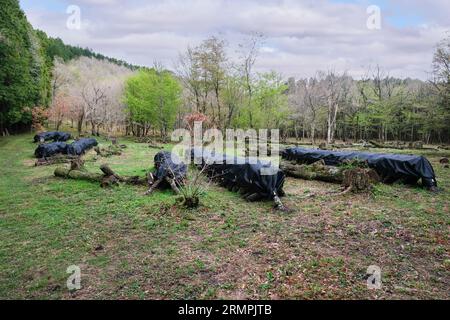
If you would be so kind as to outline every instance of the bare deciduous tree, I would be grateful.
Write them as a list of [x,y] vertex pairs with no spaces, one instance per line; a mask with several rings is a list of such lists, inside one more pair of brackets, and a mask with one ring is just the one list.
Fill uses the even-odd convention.
[[253,123],[252,106],[251,106],[253,94],[253,69],[261,47],[263,45],[265,38],[263,34],[255,32],[250,37],[247,41],[239,45],[242,63],[241,67],[242,73],[242,77],[244,81],[247,92],[248,105],[248,109],[250,122],[250,126],[253,127]]
[[55,73],[57,78],[54,79],[54,83],[60,83],[62,78],[64,80],[63,84],[58,86],[58,91],[63,92],[70,101],[70,112],[71,118],[77,122],[77,130],[80,135],[84,124],[89,123],[91,126],[91,133],[98,136],[101,128],[109,132],[113,126],[117,126],[124,123],[125,119],[125,110],[122,100],[123,89],[126,78],[132,74],[132,71],[125,67],[114,64],[107,61],[99,60],[92,58],[81,57],[68,63],[57,63],[55,67]]

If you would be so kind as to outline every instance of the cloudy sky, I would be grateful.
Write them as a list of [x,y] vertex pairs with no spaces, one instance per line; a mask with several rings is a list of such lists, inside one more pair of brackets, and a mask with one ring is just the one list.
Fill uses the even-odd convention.
[[[368,66],[379,64],[394,76],[427,79],[435,45],[450,31],[450,0],[425,1],[421,0],[249,0],[71,0],[21,0],[21,5],[33,26],[46,31],[49,35],[62,38],[66,43],[91,48],[98,52],[140,65],[152,65],[154,61],[159,61],[172,68],[180,52],[184,51],[188,45],[194,46],[213,34],[225,38],[230,46],[230,55],[235,58],[237,45],[243,42],[253,32],[263,32],[266,39],[257,63],[258,71],[277,70],[285,76],[305,77],[313,75],[317,70],[335,69],[348,72],[356,77],[360,76]],[[70,5],[79,6],[81,15],[81,29],[67,28],[68,15],[67,10]],[[368,9],[371,5],[381,9],[381,28],[368,28],[367,21],[373,22],[374,12]]]

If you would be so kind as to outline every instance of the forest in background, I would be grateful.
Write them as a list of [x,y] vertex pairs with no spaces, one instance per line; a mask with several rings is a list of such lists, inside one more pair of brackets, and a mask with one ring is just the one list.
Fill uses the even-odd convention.
[[302,79],[286,79],[276,71],[261,73],[255,71],[259,50],[264,45],[264,35],[255,33],[240,43],[237,55],[231,55],[229,45],[224,39],[212,37],[182,52],[172,72],[157,62],[153,68],[138,68],[125,62],[103,56],[86,49],[65,45],[62,40],[48,37],[44,32],[33,30],[16,0],[7,0],[3,6],[0,19],[0,130],[4,134],[31,129],[39,130],[50,122],[58,130],[63,123],[68,123],[80,133],[87,131],[92,135],[107,134],[157,135],[165,137],[175,128],[188,126],[192,120],[204,120],[205,126],[223,129],[229,128],[280,129],[283,138],[307,139],[312,141],[325,140],[329,143],[338,140],[422,141],[426,143],[450,143],[450,39],[445,39],[436,46],[434,60],[430,62],[430,81],[392,78],[382,66],[368,66],[365,75],[356,80],[344,72],[330,69],[317,72],[314,77]]
[[79,57],[86,57],[108,62],[112,64],[134,70],[136,67],[124,61],[108,57],[94,52],[90,49],[67,45],[59,38],[48,37],[44,31],[34,30],[28,21],[17,0],[4,0],[0,12],[0,132],[4,134],[22,131],[31,128],[34,113],[38,116],[44,113],[42,109],[46,109],[52,106],[54,102],[54,76],[55,61],[68,62]]

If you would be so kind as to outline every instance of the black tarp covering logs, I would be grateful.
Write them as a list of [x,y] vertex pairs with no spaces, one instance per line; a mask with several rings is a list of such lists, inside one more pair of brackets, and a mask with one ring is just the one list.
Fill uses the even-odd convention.
[[149,175],[149,179],[150,189],[144,194],[148,195],[152,194],[155,189],[159,187],[170,187],[175,193],[179,194],[181,193],[179,187],[184,185],[187,174],[187,168],[186,164],[181,161],[176,155],[166,151],[162,151],[157,153],[154,159],[155,167],[155,171]]
[[55,143],[44,144],[40,145],[35,151],[35,156],[40,159],[42,158],[46,158],[54,156],[60,154],[67,154],[68,145],[66,143],[62,142],[53,142]]
[[285,195],[283,189],[285,178],[285,174],[279,169],[272,166],[271,163],[262,161],[258,159],[241,158],[224,155],[213,154],[206,150],[194,149],[191,152],[191,156],[195,163],[204,168],[207,175],[218,181],[223,186],[227,187],[231,190],[239,190],[244,194],[258,195],[260,199],[274,200]]
[[74,142],[70,145],[68,146],[67,150],[67,154],[70,155],[75,156],[79,156],[83,155],[87,151],[93,148],[98,145],[98,143],[96,139],[90,138],[84,138]]
[[48,141],[61,142],[65,142],[71,139],[71,134],[62,132],[46,132],[38,134],[33,138],[35,143]]
[[175,179],[176,182],[180,184],[185,180],[187,173],[187,166],[175,155],[170,152],[162,151],[157,153],[154,159],[155,167],[155,171],[152,175],[158,180],[162,180],[166,178]]
[[437,183],[435,173],[431,163],[423,156],[391,154],[379,154],[348,151],[350,152],[344,152],[298,148],[288,148],[282,152],[282,158],[286,160],[293,161],[304,164],[311,164],[323,159],[326,165],[331,166],[337,166],[342,164],[347,160],[354,160],[358,159],[367,162],[370,168],[374,169],[378,173],[385,183],[393,183],[397,181],[401,181],[408,184],[415,184],[422,178],[422,185],[430,189],[437,188]]

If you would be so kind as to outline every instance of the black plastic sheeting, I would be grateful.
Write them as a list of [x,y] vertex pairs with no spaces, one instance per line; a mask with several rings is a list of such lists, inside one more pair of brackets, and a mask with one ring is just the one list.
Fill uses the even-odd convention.
[[206,150],[198,149],[191,149],[191,158],[200,162],[202,167],[207,166],[206,173],[211,177],[217,180],[220,180],[222,185],[238,189],[244,189],[247,193],[258,194],[263,198],[273,200],[275,196],[281,197],[285,195],[283,188],[285,180],[285,174],[279,169],[272,166],[270,162],[262,161],[258,159],[242,158],[219,154],[214,154]]
[[370,168],[374,169],[378,173],[385,183],[393,183],[397,181],[401,181],[408,184],[415,184],[422,178],[422,185],[428,188],[437,187],[437,183],[435,173],[431,163],[425,157],[421,156],[393,154],[381,154],[358,152],[351,151],[347,152],[343,152],[320,150],[301,148],[289,148],[282,152],[283,159],[294,161],[305,164],[311,164],[320,160],[324,160],[327,166],[337,166],[341,164],[346,160],[350,160],[359,159],[367,162]]
[[63,142],[53,142],[55,143],[43,144],[41,145],[35,150],[35,154],[36,158],[46,158],[57,155],[58,154],[67,154],[68,144],[67,144]]
[[34,138],[34,142],[36,143],[42,141],[66,142],[67,141],[71,139],[71,134],[63,132],[44,132],[46,133],[41,133],[36,135]]
[[87,151],[93,148],[98,145],[98,143],[96,139],[90,138],[83,138],[70,144],[67,149],[67,154],[69,155],[76,156],[80,156],[84,154]]
[[155,171],[153,174],[157,180],[161,180],[167,177],[172,178],[170,179],[175,179],[176,182],[180,183],[186,178],[187,172],[187,168],[186,164],[181,161],[176,155],[166,151],[162,151],[157,153],[154,159],[155,167]]

